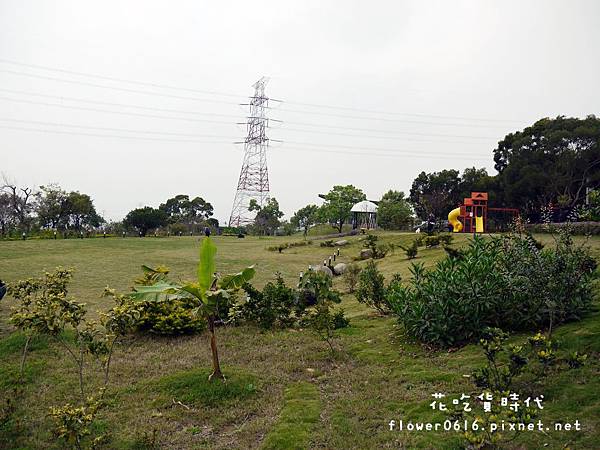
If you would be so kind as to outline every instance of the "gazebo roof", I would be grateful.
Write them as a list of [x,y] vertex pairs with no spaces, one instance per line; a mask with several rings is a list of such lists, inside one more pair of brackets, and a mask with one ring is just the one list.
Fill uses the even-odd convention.
[[376,213],[377,211],[377,205],[372,202],[366,200],[360,202],[356,204],[352,207],[351,212],[362,213]]

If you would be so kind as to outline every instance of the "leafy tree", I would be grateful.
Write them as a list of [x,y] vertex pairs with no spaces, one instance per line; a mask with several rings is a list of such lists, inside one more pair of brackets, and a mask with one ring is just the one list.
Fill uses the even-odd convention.
[[600,120],[593,115],[582,119],[559,116],[554,119],[544,118],[521,131],[509,134],[499,142],[494,152],[495,169],[499,172],[498,178],[499,186],[503,192],[503,201],[507,204],[516,206],[523,209],[530,214],[551,203],[558,204],[569,208],[584,203],[586,188],[598,186],[600,179]]
[[75,229],[79,231],[84,226],[98,227],[103,220],[97,213],[89,195],[75,191],[69,193],[66,201],[70,225]]
[[496,203],[497,194],[496,179],[488,174],[485,168],[478,169],[474,167],[469,168],[465,168],[460,178],[459,193],[460,202],[465,198],[470,197],[471,192],[488,192],[490,203]]
[[359,189],[351,185],[342,186],[337,184],[326,194],[321,196],[325,201],[320,210],[321,217],[330,223],[341,233],[343,229],[343,225],[350,219],[351,211],[352,206],[357,203],[366,199],[365,194]]
[[390,190],[383,195],[378,205],[377,216],[377,221],[382,228],[389,230],[398,230],[408,223],[412,215],[412,210],[405,197],[404,192]]
[[97,214],[92,200],[89,195],[80,193],[76,191],[70,192],[65,192],[58,184],[52,184],[47,186],[40,186],[40,190],[36,195],[36,200],[34,209],[37,214],[40,226],[49,228],[62,229],[72,228],[79,231],[83,227],[87,226],[92,227],[98,227],[104,220]]
[[219,279],[216,275],[216,258],[217,247],[209,237],[205,237],[200,247],[200,259],[197,272],[197,280],[180,285],[161,276],[155,284],[148,286],[135,286],[131,298],[146,301],[164,301],[184,299],[191,299],[197,302],[199,314],[207,320],[210,339],[213,367],[213,371],[209,377],[211,381],[216,379],[225,380],[220,366],[215,331],[215,323],[218,317],[219,304],[227,301],[233,292],[239,289],[256,275],[253,267],[248,267],[239,273],[225,276]]
[[294,226],[303,228],[304,232],[304,236],[306,236],[310,227],[317,223],[318,215],[318,210],[319,208],[315,205],[310,204],[298,210],[290,220],[290,221]]
[[148,230],[164,226],[167,224],[167,215],[164,211],[147,206],[146,207],[134,209],[128,213],[123,222],[124,226],[128,228],[135,228],[144,236],[147,234]]
[[68,209],[67,205],[68,193],[56,184],[51,184],[47,186],[40,186],[40,190],[36,195],[36,202],[34,206],[40,226],[57,229],[65,227],[68,221]]
[[189,195],[179,194],[159,206],[159,209],[163,211],[168,215],[169,223],[184,223],[189,225],[201,223],[209,219],[213,214],[213,207],[210,203],[205,201],[202,197],[196,197],[190,200]]
[[285,214],[279,210],[279,204],[275,198],[271,198],[261,207],[256,200],[252,199],[249,206],[249,211],[258,211],[254,221],[253,228],[256,234],[268,235],[272,234],[279,227],[281,218]]
[[413,182],[412,185],[409,198],[414,208],[417,215],[422,219],[427,219],[431,213],[436,217],[445,217],[451,209],[455,208],[458,203],[462,201],[460,194],[460,180],[459,171],[452,169],[431,173],[421,172]]

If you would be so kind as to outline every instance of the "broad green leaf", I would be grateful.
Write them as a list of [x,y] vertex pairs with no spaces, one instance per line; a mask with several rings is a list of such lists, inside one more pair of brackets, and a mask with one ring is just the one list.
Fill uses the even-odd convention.
[[199,286],[198,283],[187,283],[181,287],[182,290],[189,293],[194,296],[200,299],[203,297],[203,291],[201,291]]
[[243,284],[251,280],[254,276],[256,272],[253,265],[244,269],[240,272],[235,274],[228,274],[222,278],[219,284],[222,289],[237,289],[241,288]]
[[135,286],[133,292],[129,296],[132,300],[149,301],[163,301],[168,299],[168,295],[171,298],[180,291],[180,287],[177,285],[162,281],[150,286]]
[[200,261],[198,267],[198,283],[201,291],[208,291],[211,287],[215,271],[216,271],[216,262],[215,258],[217,250],[216,246],[209,237],[205,237],[202,242],[200,248]]

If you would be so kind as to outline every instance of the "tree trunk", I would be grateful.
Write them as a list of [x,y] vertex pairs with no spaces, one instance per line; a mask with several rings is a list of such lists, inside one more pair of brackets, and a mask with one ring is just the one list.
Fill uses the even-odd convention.
[[209,381],[213,381],[218,379],[225,382],[225,378],[221,370],[219,361],[218,352],[216,341],[215,330],[215,316],[211,315],[208,319],[208,325],[210,336],[210,343],[212,355],[213,371],[209,377]]

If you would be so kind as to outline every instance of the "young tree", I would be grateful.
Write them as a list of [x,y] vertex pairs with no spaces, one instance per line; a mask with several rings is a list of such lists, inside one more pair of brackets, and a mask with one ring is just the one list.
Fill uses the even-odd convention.
[[254,198],[250,202],[249,211],[258,211],[253,224],[257,234],[270,235],[280,226],[280,218],[283,217],[284,213],[280,211],[278,201],[274,198],[270,198],[265,205],[261,207]]
[[333,224],[340,234],[343,229],[343,225],[349,220],[352,206],[357,203],[366,199],[365,194],[359,189],[351,185],[342,186],[337,184],[326,194],[321,196],[326,202],[320,207],[320,213],[324,219]]
[[377,216],[377,221],[380,226],[387,230],[398,230],[408,223],[412,215],[412,210],[405,197],[404,192],[390,190],[383,195],[378,205]]
[[308,231],[311,226],[317,223],[318,213],[318,206],[310,204],[298,210],[290,220],[291,224],[297,227],[303,228],[304,232],[304,236],[307,236]]
[[167,224],[167,215],[164,211],[147,206],[146,207],[134,209],[128,213],[123,222],[124,226],[128,228],[135,228],[144,236],[147,234],[148,230],[164,226]]
[[252,279],[255,274],[255,269],[251,266],[236,274],[227,275],[219,279],[216,275],[216,256],[217,248],[209,237],[205,237],[200,247],[200,260],[197,271],[197,281],[181,284],[171,282],[162,277],[157,283],[149,286],[136,286],[131,298],[147,301],[166,301],[178,299],[192,299],[198,303],[198,313],[206,318],[210,335],[210,342],[213,366],[213,371],[208,380],[225,380],[220,366],[215,331],[219,303],[227,300],[233,292]]

